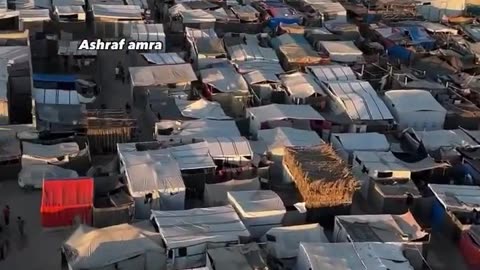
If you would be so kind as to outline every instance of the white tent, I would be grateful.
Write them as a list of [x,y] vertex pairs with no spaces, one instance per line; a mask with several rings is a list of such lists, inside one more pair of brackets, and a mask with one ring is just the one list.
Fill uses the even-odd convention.
[[381,243],[367,243],[301,243],[299,249],[296,268],[298,270],[324,270],[328,269],[337,270],[383,270],[387,269],[392,270],[412,270],[414,269],[403,253],[402,246],[398,245]]
[[168,256],[167,265],[174,269],[180,269],[200,267],[205,265],[207,246],[223,247],[232,244],[239,244],[242,237],[248,238],[250,235],[235,211],[232,206],[220,206],[222,207],[200,208],[196,208],[188,210],[176,211],[152,211],[151,219],[156,223],[164,241]]
[[291,102],[295,104],[306,104],[306,98],[314,96],[326,96],[325,92],[322,88],[317,82],[315,77],[310,74],[306,74],[301,72],[296,72],[292,73],[279,75],[283,86],[284,86],[291,99]]
[[330,60],[337,62],[353,63],[362,60],[363,53],[356,46],[352,41],[321,41],[320,46],[329,54]]
[[332,107],[336,113],[346,113],[352,121],[380,121],[385,120],[393,122],[394,118],[384,102],[378,95],[368,81],[343,81],[341,82],[329,82],[325,83],[330,95],[335,102]]
[[416,90],[411,89],[407,90],[391,90],[386,92],[384,98],[386,105],[387,105],[397,121],[399,130],[402,130],[409,127],[418,130],[438,130],[443,128],[447,111],[431,94],[430,92],[423,90]]
[[[221,120],[199,119],[198,120],[182,121],[184,122],[167,120],[162,121],[155,124],[155,132],[157,140],[161,141],[166,139],[185,138],[197,138],[199,139],[218,136],[223,137],[240,137],[241,135],[234,120]],[[170,135],[160,135],[159,130],[169,129],[170,128],[174,129]]]
[[390,150],[390,144],[387,140],[386,136],[382,134],[378,133],[370,132],[372,133],[335,133],[331,134],[330,141],[333,147],[341,158],[350,163],[350,160],[354,151],[374,151],[385,152]]
[[189,118],[198,119],[213,119],[220,120],[231,119],[231,117],[227,116],[221,106],[218,102],[214,102],[203,99],[193,101],[176,98],[175,102],[182,115]]
[[323,65],[321,66],[311,66],[307,67],[308,72],[312,74],[319,80],[323,82],[338,81],[353,81],[357,79],[355,72],[351,68],[347,66],[335,65]]
[[262,256],[262,252],[259,246],[255,243],[248,243],[250,244],[227,247],[208,249],[207,254],[207,269],[212,270],[218,269],[247,270],[252,270],[269,269],[267,265],[266,261]]
[[[372,242],[395,243],[405,243],[421,251],[424,243],[428,243],[425,237],[429,235],[427,232],[423,231],[421,227],[409,211],[405,214],[401,215],[390,215],[386,214],[378,215],[360,215],[336,216],[332,242]],[[366,234],[365,231],[371,231],[372,233]]]
[[23,166],[18,175],[18,183],[20,187],[32,187],[37,189],[41,189],[43,185],[43,181],[46,179],[63,179],[78,178],[79,176],[77,172],[73,170],[67,169],[62,168],[54,165],[44,164],[39,165],[31,164],[33,165]]
[[454,130],[442,130],[420,131],[415,131],[416,136],[421,142],[427,151],[434,151],[438,150],[442,148],[448,148],[450,149],[468,147],[476,147],[480,146],[471,136],[460,129],[456,129]]
[[[164,210],[180,210],[184,209],[185,193],[185,186],[182,178],[179,164],[173,157],[164,151],[158,150],[136,151],[122,151],[119,146],[119,156],[121,161],[122,169],[125,173],[127,186],[131,194],[135,200],[135,214],[136,218],[148,218],[151,209]],[[145,202],[145,194],[152,194],[153,200],[151,204]]]
[[268,254],[278,259],[288,259],[296,257],[298,253],[298,249],[300,242],[310,242],[329,243],[329,239],[325,236],[323,228],[318,224],[309,224],[293,226],[277,227],[270,229],[262,239],[268,244],[266,246]]
[[251,178],[253,179],[236,180],[234,179],[224,182],[212,184],[205,184],[204,198],[204,202],[208,207],[226,205],[229,203],[228,200],[227,193],[233,191],[245,191],[260,190],[260,182],[258,178]]
[[428,186],[434,195],[435,197],[445,210],[454,211],[460,211],[471,212],[474,210],[479,211],[480,209],[478,201],[480,197],[480,187],[476,186],[449,185],[434,184],[429,184]]
[[67,259],[69,269],[74,270],[117,269],[135,269],[154,270],[165,269],[165,257],[162,256],[163,248],[151,240],[138,229],[128,224],[122,224],[109,227],[98,229],[84,225],[80,225],[64,244],[62,250]]
[[[300,129],[310,130],[310,121],[321,121],[325,120],[318,112],[309,105],[274,104],[268,105],[257,107],[247,108],[247,117],[250,121],[250,131],[253,135],[257,135],[258,131],[262,129],[262,124],[266,123],[281,126],[288,126]],[[293,121],[286,121],[291,120]]]
[[249,230],[252,237],[259,238],[265,234],[270,228],[281,226],[284,217],[286,213],[286,209],[280,197],[274,192],[270,190],[259,190],[255,191],[233,191],[227,193],[228,199],[230,203],[235,209]]
[[72,158],[88,155],[88,147],[84,149],[80,150],[79,145],[75,142],[67,142],[56,144],[49,145],[39,144],[32,143],[24,141],[22,144],[23,155],[22,156],[22,166],[25,167],[31,165],[42,165],[46,164],[59,165],[68,163]]

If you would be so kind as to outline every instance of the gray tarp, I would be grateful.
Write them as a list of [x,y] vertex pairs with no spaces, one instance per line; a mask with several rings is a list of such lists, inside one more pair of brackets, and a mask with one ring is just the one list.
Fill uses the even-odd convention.
[[248,92],[248,86],[246,82],[242,76],[236,72],[233,67],[222,67],[218,68],[205,69],[200,71],[201,77],[202,82],[211,86],[221,92],[227,93],[230,92]]
[[180,83],[196,81],[197,78],[192,68],[191,64],[178,64],[174,65],[149,66],[143,67],[129,67],[132,85],[135,87],[140,86],[140,87],[155,86],[163,86],[161,85]]
[[115,264],[121,269],[143,269],[148,270],[161,269],[165,259],[162,255],[163,249],[138,229],[128,224],[122,224],[100,229],[96,229],[88,226],[82,225],[70,236],[63,246],[64,253],[66,254],[67,260],[72,270],[84,269],[109,269],[105,267]]

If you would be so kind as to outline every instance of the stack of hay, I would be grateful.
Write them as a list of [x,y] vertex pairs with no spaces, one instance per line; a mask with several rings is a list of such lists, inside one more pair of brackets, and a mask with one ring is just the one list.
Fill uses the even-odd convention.
[[298,150],[300,149],[288,148],[287,147],[283,162],[290,172],[297,187],[305,203],[307,208],[335,207],[352,203],[353,196],[355,192],[359,187],[359,183],[352,175],[346,164],[338,157],[331,146],[324,144],[313,148]]

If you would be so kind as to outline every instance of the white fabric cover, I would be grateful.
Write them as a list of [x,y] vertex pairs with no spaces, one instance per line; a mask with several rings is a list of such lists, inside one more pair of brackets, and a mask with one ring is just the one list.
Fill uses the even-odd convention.
[[225,182],[213,184],[205,184],[204,199],[205,204],[210,207],[214,206],[218,206],[227,205],[228,201],[227,192],[236,191],[243,191],[260,190],[260,182],[258,178],[251,178],[253,179],[237,180],[233,179]]
[[402,247],[399,245],[380,243],[373,243],[366,242],[362,243],[300,243],[299,252],[296,269],[299,270],[362,270],[366,269],[371,270],[412,270],[414,269],[403,254]]
[[476,147],[480,145],[466,133],[459,129],[453,130],[443,130],[421,131],[415,131],[415,133],[419,139],[420,139],[427,151],[435,151],[441,148],[449,148]]
[[371,133],[333,133],[331,137],[336,137],[340,144],[341,148],[342,148],[348,151],[390,151],[390,145],[385,136],[385,135],[378,133]]
[[263,238],[262,240],[266,242],[267,252],[275,258],[280,259],[287,259],[296,257],[298,253],[298,249],[300,242],[310,242],[329,243],[329,239],[325,236],[323,228],[318,224],[306,224],[302,225],[281,227],[276,227],[269,230]]
[[258,130],[258,136],[259,140],[263,140],[266,144],[268,149],[274,149],[280,147],[299,147],[314,146],[319,145],[324,143],[322,139],[318,135],[315,131],[294,129],[290,127],[278,127],[273,129]]
[[227,193],[227,196],[230,203],[235,209],[249,230],[252,237],[257,238],[263,236],[266,231],[276,226],[281,226],[283,218],[286,213],[286,209],[280,197],[274,192],[270,190],[258,190],[256,191],[232,191]]
[[18,176],[18,183],[20,187],[31,186],[34,188],[41,189],[43,185],[43,180],[48,179],[64,179],[75,178],[80,177],[76,171],[62,168],[54,165],[43,164],[41,165],[33,165],[23,166]]
[[314,76],[300,72],[294,72],[296,73],[285,74],[279,76],[283,85],[286,89],[290,96],[296,98],[306,98],[311,96],[315,94],[322,96],[326,96],[326,94],[319,84],[317,82]]
[[28,142],[22,142],[23,153],[21,162],[23,167],[30,165],[37,165],[46,164],[59,165],[68,163],[71,158],[87,155],[88,153],[88,147],[80,151],[78,144],[74,142],[68,142],[57,144],[52,145],[48,145],[36,144]]
[[203,99],[200,99],[192,102],[192,101],[180,99],[176,98],[175,102],[180,111],[183,116],[196,119],[215,119],[220,120],[227,119],[231,119],[231,117],[227,116],[218,102],[214,102]]
[[164,269],[165,260],[164,251],[161,247],[151,240],[138,229],[128,224],[122,224],[103,228],[97,229],[84,225],[80,225],[64,244],[64,248],[67,254],[73,254],[75,255],[66,257],[71,270],[78,270],[109,269],[116,264],[120,267],[111,269],[136,269],[153,270]]
[[337,62],[345,62],[349,63],[358,61],[363,54],[355,45],[352,41],[321,41],[320,43],[323,48],[327,51],[331,60]]
[[124,166],[128,188],[135,200],[135,214],[137,218],[147,218],[150,213],[150,206],[144,203],[144,195],[151,192],[153,196],[152,209],[173,210],[179,210],[184,209],[185,193],[185,186],[180,171],[179,165],[173,157],[164,151],[158,150],[149,150],[147,151],[119,151],[120,158]]
[[310,120],[325,120],[322,116],[309,105],[300,105],[278,104],[272,104],[263,106],[248,108],[247,111],[252,115],[257,118],[260,123],[271,121],[287,119]]
[[220,206],[222,207],[199,208],[177,211],[152,211],[151,217],[157,225],[165,243],[167,249],[192,246],[208,243],[221,243],[238,241],[240,237],[249,237],[250,235],[235,211],[231,206]]

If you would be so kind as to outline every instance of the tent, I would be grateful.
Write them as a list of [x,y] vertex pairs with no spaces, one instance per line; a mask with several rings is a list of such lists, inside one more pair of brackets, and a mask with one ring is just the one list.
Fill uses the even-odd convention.
[[88,224],[92,224],[92,214],[94,195],[94,180],[91,178],[75,178],[73,179],[60,179],[44,180],[43,185],[42,196],[40,212],[41,212],[41,220],[42,226],[47,228],[69,226],[73,224],[77,218],[80,218],[82,223]]
[[251,191],[231,191],[226,194],[230,203],[235,209],[250,232],[251,236],[255,238],[259,238],[265,234],[270,228],[281,226],[284,217],[286,213],[286,209],[280,197],[274,192],[270,190],[255,190]]
[[395,243],[401,243],[426,253],[429,241],[429,233],[423,231],[421,227],[409,211],[405,214],[401,215],[390,215],[386,214],[376,215],[351,215],[347,216],[341,215],[335,217],[335,222],[332,242],[372,242]]
[[163,249],[153,241],[141,230],[129,224],[122,224],[109,227],[98,229],[83,225],[80,225],[62,246],[62,251],[65,255],[70,270],[119,269],[132,269],[155,270],[165,269],[165,257],[162,255]]
[[37,189],[41,189],[43,185],[43,181],[46,179],[52,179],[75,178],[79,177],[78,173],[73,170],[63,168],[58,166],[47,164],[40,165],[31,165],[23,167],[18,175],[18,183],[21,188],[32,187]]
[[231,191],[237,191],[260,190],[260,182],[258,178],[253,178],[251,179],[247,179],[239,180],[233,179],[225,182],[210,184],[205,184],[204,201],[207,206],[220,206],[228,204],[228,200],[227,193]]
[[156,225],[163,239],[168,256],[166,263],[174,269],[180,269],[200,267],[206,265],[206,252],[208,246],[223,247],[233,244],[239,244],[242,237],[249,238],[250,234],[238,216],[232,206],[222,206],[220,207],[200,208],[178,211],[152,211],[151,219]]
[[387,140],[386,136],[382,134],[373,132],[367,133],[333,133],[331,136],[330,141],[333,147],[339,156],[344,160],[350,164],[352,163],[353,153],[355,151],[373,151],[386,152],[390,150],[390,144]]
[[[179,163],[169,154],[164,151],[156,150],[139,151],[135,149],[129,151],[121,149],[121,144],[119,144],[119,155],[122,165],[122,169],[125,173],[126,179],[126,183],[130,193],[135,200],[135,218],[148,218],[151,209],[162,210],[183,210],[185,198],[185,186],[181,174]],[[145,203],[145,194],[152,194],[152,204]]]
[[392,244],[378,243],[301,243],[299,249],[297,264],[295,269],[300,270],[321,270],[325,269],[346,270],[355,270],[359,269],[378,270],[388,269],[395,270],[412,270],[417,268],[413,268],[410,262],[403,253],[402,246]]
[[226,247],[210,249],[207,250],[207,265],[208,269],[222,269],[241,270],[245,270],[268,269],[266,261],[262,256],[261,250],[259,246],[255,243],[249,243],[249,244],[230,247]]
[[277,227],[273,228],[268,231],[263,238],[266,242],[266,246],[267,252],[275,258],[280,259],[287,259],[296,257],[298,253],[298,249],[300,242],[313,242],[328,243],[329,241],[324,232],[322,227],[318,224],[306,224],[304,225]]

